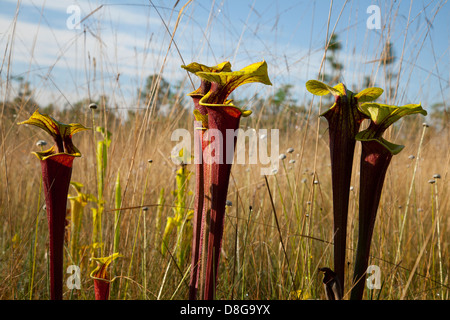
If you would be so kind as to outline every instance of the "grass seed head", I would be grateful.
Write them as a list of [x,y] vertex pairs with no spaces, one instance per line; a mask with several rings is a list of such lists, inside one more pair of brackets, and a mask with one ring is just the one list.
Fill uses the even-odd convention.
[[36,146],[41,147],[48,145],[46,144],[48,143],[44,140],[39,140],[38,142],[37,140]]

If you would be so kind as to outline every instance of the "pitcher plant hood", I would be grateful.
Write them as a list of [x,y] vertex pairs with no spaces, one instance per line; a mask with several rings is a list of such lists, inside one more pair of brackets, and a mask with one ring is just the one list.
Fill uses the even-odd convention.
[[362,113],[371,119],[371,123],[367,129],[357,134],[356,140],[361,141],[377,141],[394,155],[398,154],[404,147],[404,146],[392,143],[382,138],[382,134],[394,123],[403,117],[408,115],[417,114],[427,115],[427,111],[422,108],[421,104],[409,104],[402,106],[397,106],[375,103],[363,103],[359,108]]
[[[184,65],[181,66],[182,68],[191,73],[196,74],[200,72],[207,72],[211,73],[224,72],[231,72],[231,66],[230,62],[226,61],[215,66],[211,67],[195,62],[192,63],[186,66]],[[201,79],[201,84],[199,88],[192,92],[187,95],[192,97],[199,96],[203,96],[209,91],[211,83],[207,80]]]
[[110,287],[110,283],[114,281],[116,278],[111,279],[107,270],[109,265],[116,259],[122,257],[119,253],[115,253],[107,257],[94,258],[90,258],[97,262],[97,266],[90,274],[90,276],[94,281],[95,300],[108,300],[109,296]]
[[[197,121],[201,121],[197,119],[198,115],[206,116],[206,111],[204,107],[199,105],[199,100],[205,96],[211,87],[211,82],[207,80],[200,78],[201,82],[200,86],[194,91],[188,94],[193,100],[195,108],[194,113],[196,116]],[[216,66],[211,67],[201,64],[194,62],[186,66],[184,65],[180,67],[191,73],[196,74],[200,72],[208,72],[212,73],[219,72],[227,72],[231,71],[231,64],[227,61],[221,63]]]
[[216,107],[220,106],[237,108],[245,116],[251,115],[251,112],[247,110],[243,110],[233,105],[231,100],[227,100],[230,94],[238,87],[245,84],[258,82],[267,85],[272,85],[268,76],[267,67],[267,63],[264,61],[252,64],[238,71],[218,72],[206,72],[202,71],[197,73],[197,76],[207,81],[211,82],[211,90],[199,101],[202,106]]
[[45,151],[33,152],[40,160],[44,160],[49,157],[64,154],[74,157],[80,157],[81,155],[80,151],[75,147],[72,141],[72,137],[74,134],[89,129],[78,123],[66,124],[57,121],[51,117],[45,114],[41,114],[37,109],[28,120],[18,123],[20,125],[24,124],[33,125],[42,129],[46,132],[53,138],[55,145]]
[[66,211],[68,195],[68,191],[72,172],[72,165],[75,158],[81,156],[80,151],[73,145],[72,140],[73,134],[88,129],[80,124],[71,124],[67,125],[59,122],[47,115],[41,114],[37,109],[29,119],[18,124],[26,124],[33,125],[42,129],[52,136],[55,143],[51,148],[45,151],[33,152],[40,160],[42,176],[42,180],[45,197],[47,217],[49,232],[50,277],[50,294],[52,300],[62,300],[62,294],[64,245],[64,238]]

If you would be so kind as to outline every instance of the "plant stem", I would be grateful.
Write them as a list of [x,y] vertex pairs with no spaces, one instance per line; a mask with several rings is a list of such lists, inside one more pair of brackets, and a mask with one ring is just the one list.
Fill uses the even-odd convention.
[[363,295],[365,284],[365,276],[368,265],[372,237],[378,208],[386,173],[392,158],[392,153],[377,141],[362,141],[362,149],[360,171],[360,192],[358,242],[355,263],[355,267],[353,281],[355,283],[351,291],[351,300],[361,300]]
[[281,233],[281,231],[278,220],[275,207],[270,189],[267,178],[267,176],[264,176],[267,189],[268,189],[269,195],[275,220],[279,236],[281,245],[284,253],[291,279],[292,283],[292,287],[294,288],[294,291],[296,291],[295,287],[295,280],[294,276],[290,267],[289,259],[286,251]]
[[[147,174],[145,180],[144,188],[141,201],[141,208],[138,219],[133,245],[130,261],[127,274],[127,277],[130,277],[131,269],[135,252],[136,246],[137,241],[139,233],[140,223],[142,215],[142,214],[148,209],[143,207],[145,195],[147,190],[148,181],[151,167],[151,164],[148,169]],[[123,299],[126,300],[126,298],[128,287],[128,282],[126,282]],[[145,215],[144,218],[145,220]]]
[[439,208],[438,195],[438,191],[437,180],[434,185],[435,206],[436,218],[437,241],[438,250],[439,266],[440,283],[441,289],[441,299],[444,300],[444,293],[443,286],[444,280],[443,275],[442,254],[441,247],[440,234],[441,236],[440,229],[440,215]]
[[37,241],[38,233],[39,217],[39,213],[41,209],[41,204],[42,182],[42,178],[41,176],[40,183],[38,201],[38,208],[36,217],[35,234],[34,244],[33,253],[33,259],[31,275],[30,288],[29,290],[30,294],[29,299],[32,300],[33,292],[34,278],[36,262],[36,255]]

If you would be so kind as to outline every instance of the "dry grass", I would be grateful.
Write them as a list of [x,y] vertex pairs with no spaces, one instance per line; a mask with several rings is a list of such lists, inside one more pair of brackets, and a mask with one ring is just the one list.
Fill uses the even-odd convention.
[[[314,128],[309,127],[307,137],[304,141],[305,128],[281,132],[280,150],[295,148],[277,174],[268,178],[279,222],[279,230],[276,226],[267,187],[257,165],[234,165],[228,196],[234,206],[228,208],[218,289],[218,298],[257,299],[292,299],[291,271],[295,276],[296,290],[302,290],[303,298],[323,298],[321,279],[317,274],[317,267],[332,265],[332,209],[329,159],[325,156],[318,159],[314,176],[312,169],[314,161]],[[448,189],[446,168],[441,165],[447,161],[446,155],[439,147],[449,138],[428,129],[410,200],[409,210],[405,209],[416,159],[410,160],[407,156],[417,153],[420,136],[413,134],[408,139],[406,150],[394,159],[387,178],[373,240],[371,264],[381,266],[383,287],[373,293],[375,299],[400,298],[413,268],[415,272],[406,294],[406,299],[439,299],[441,292],[435,224],[437,203],[439,205],[440,227],[444,282],[444,294],[448,295],[448,265],[445,261],[448,254],[449,201],[445,196]],[[120,252],[126,257],[117,264],[116,275],[123,276],[118,283],[118,293],[111,298],[122,298],[125,282],[130,280],[127,299],[144,299],[142,265],[146,264],[147,291],[145,297],[153,299],[158,296],[167,266],[172,259],[169,255],[161,256],[159,245],[163,230],[155,222],[157,209],[156,205],[161,188],[166,189],[166,206],[162,211],[162,226],[172,213],[173,196],[169,193],[175,188],[175,166],[169,159],[172,145],[168,141],[167,122],[162,121],[153,128],[159,134],[145,133],[139,148],[134,139],[124,134],[133,130],[117,123],[110,123],[113,133],[105,194],[106,204],[103,228],[103,236],[106,254],[112,254],[114,181],[118,170],[122,173],[123,205],[124,209],[122,218]],[[6,140],[7,158],[8,178],[11,188],[2,188],[2,263],[1,276],[3,280],[0,290],[3,299],[27,299],[29,294],[30,269],[35,231],[35,219],[39,218],[34,295],[33,299],[44,299],[48,297],[46,262],[47,238],[45,212],[39,204],[40,163],[29,154],[38,139],[46,137],[26,128],[16,129],[13,138]],[[85,184],[84,192],[95,194],[96,188],[92,132],[74,138],[84,155],[74,165],[73,180]],[[187,265],[176,268],[172,260],[160,298],[165,299],[175,298],[182,299],[187,296],[187,288],[184,283],[173,297],[175,289],[179,286]],[[358,177],[355,163],[354,187],[350,200],[348,256],[349,261],[348,278],[352,273],[352,262],[356,240]],[[137,231],[138,237],[131,273],[128,278],[127,271],[138,220],[140,200],[143,196],[149,209],[144,216],[146,229],[142,221]],[[83,263],[82,290],[74,292],[73,298],[93,298],[92,281],[88,278],[89,268],[86,258]],[[89,204],[85,209],[80,240],[82,245],[90,245],[92,226]],[[402,217],[407,212],[407,217],[398,267],[394,265]],[[438,171],[443,178],[437,181],[438,197],[434,194],[428,181]],[[153,160],[147,193],[143,195],[148,159]],[[327,141],[320,136],[318,154],[327,154]],[[143,260],[143,233],[147,233],[147,260]],[[286,249],[286,257],[280,243],[280,232]],[[416,132],[420,132],[421,122],[415,121]],[[193,196],[189,195],[187,203],[192,206]],[[295,165],[287,163],[289,159],[296,159]],[[190,182],[189,189],[193,191],[194,181]],[[418,257],[423,246],[426,251]],[[172,238],[171,249],[176,242]]]
[[[332,266],[332,213],[330,165],[326,124],[318,119],[318,100],[307,104],[305,113],[295,117],[287,106],[276,116],[265,117],[271,102],[263,99],[264,108],[241,122],[241,128],[280,128],[280,153],[291,147],[295,149],[281,165],[277,174],[268,177],[268,187],[258,165],[234,165],[228,195],[233,204],[227,211],[217,294],[217,299],[324,299],[321,276],[317,273],[318,267]],[[187,80],[177,94],[167,115],[152,116],[152,100],[146,110],[137,111],[136,116],[127,122],[113,116],[117,112],[102,105],[96,112],[95,124],[104,126],[113,133],[105,185],[105,212],[102,230],[105,254],[112,254],[114,215],[114,184],[118,170],[122,179],[122,212],[120,252],[125,258],[118,260],[112,272],[118,276],[110,299],[186,299],[188,279],[182,278],[190,266],[176,266],[170,254],[162,255],[159,249],[166,218],[172,215],[173,195],[177,167],[169,157],[175,143],[169,140],[174,129],[185,128],[193,132],[193,115],[180,105],[191,86]],[[422,128],[423,118],[415,117],[390,132],[391,138],[407,147],[392,161],[386,179],[373,238],[370,264],[381,267],[382,290],[365,290],[365,299],[449,299],[449,254],[450,202],[447,196],[449,189],[449,126]],[[29,299],[34,257],[34,240],[37,235],[32,299],[48,299],[47,250],[47,226],[42,194],[39,194],[40,168],[38,160],[30,154],[39,139],[49,138],[37,130],[16,126],[16,121],[27,119],[26,101],[16,105],[16,119],[6,115],[4,105],[1,118],[0,221],[0,299]],[[75,160],[72,180],[85,184],[83,192],[96,194],[95,140],[100,138],[90,131],[76,135],[73,140],[84,156]],[[355,157],[353,184],[350,200],[347,279],[351,279],[357,236],[359,143]],[[93,299],[93,282],[88,276],[91,270],[87,252],[82,264],[81,290],[65,291],[64,299]],[[78,122],[92,126],[92,113],[87,106],[76,112],[55,113],[53,117],[64,122]],[[92,229],[91,209],[92,203],[85,208],[80,237],[80,245],[87,246],[91,243]],[[157,224],[157,202],[162,187],[166,192],[166,205]],[[276,223],[268,192],[269,185],[280,227]],[[149,185],[145,186],[148,159],[152,159]],[[141,211],[141,198],[149,209],[138,222]],[[128,270],[136,234],[137,238],[130,274]],[[13,89],[2,79],[2,94]],[[438,172],[441,176],[434,185],[427,182]],[[187,205],[193,207],[193,194],[188,194]],[[173,252],[176,240],[173,236],[168,247]],[[195,181],[191,179],[188,190],[193,191]],[[402,222],[406,214],[405,226],[400,240]],[[66,265],[71,265],[67,254]],[[328,105],[324,100],[322,110]]]

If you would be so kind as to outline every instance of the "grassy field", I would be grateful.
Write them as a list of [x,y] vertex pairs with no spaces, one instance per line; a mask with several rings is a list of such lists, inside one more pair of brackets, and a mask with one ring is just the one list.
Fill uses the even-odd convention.
[[[261,165],[245,164],[233,165],[228,194],[227,211],[216,299],[325,299],[319,267],[333,267],[333,224],[331,182],[327,124],[319,115],[331,105],[330,100],[308,97],[302,101],[293,102],[275,95],[282,86],[274,81],[273,94],[238,100],[245,106],[253,106],[254,113],[241,121],[241,129],[278,129],[280,153],[287,154],[277,173],[264,178],[260,173]],[[118,251],[122,256],[109,270],[115,279],[110,299],[186,299],[188,294],[189,259],[179,262],[176,230],[167,237],[166,252],[160,252],[168,216],[174,216],[176,209],[176,172],[179,168],[170,157],[176,142],[169,140],[173,131],[182,128],[193,132],[192,105],[185,95],[193,89],[185,76],[182,83],[169,93],[159,78],[153,83],[155,91],[143,105],[138,102],[126,106],[134,112],[126,114],[115,106],[121,98],[118,92],[102,92],[109,100],[96,99],[98,110],[89,109],[90,99],[62,110],[54,107],[51,116],[65,123],[79,122],[88,127],[102,126],[112,133],[104,181],[104,208],[101,235],[103,256],[113,254],[116,184],[117,175],[120,171],[121,199],[120,239]],[[400,122],[387,132],[386,138],[405,146],[404,150],[393,158],[386,177],[373,237],[370,264],[380,266],[381,289],[365,290],[364,299],[421,299],[434,300],[449,299],[449,235],[450,229],[449,172],[450,166],[448,113],[444,110],[430,113],[427,118],[417,115]],[[5,52],[0,85],[1,115],[0,206],[0,299],[49,299],[48,258],[48,235],[39,161],[29,152],[38,150],[37,140],[51,140],[44,132],[16,124],[30,117],[37,105],[32,93],[19,96],[19,90],[8,80],[12,73],[7,66],[14,57]],[[103,138],[99,132],[90,130],[74,136],[74,142],[83,156],[74,162],[72,180],[83,184],[82,192],[98,196],[96,145]],[[93,269],[90,261],[93,239],[92,208],[98,208],[98,203],[90,201],[84,208],[77,250],[81,260],[81,290],[70,290],[65,286],[64,299],[94,299],[93,280],[88,276]],[[357,142],[350,198],[347,250],[346,299],[349,295],[357,238],[360,146]],[[393,104],[419,103],[397,97],[396,78],[384,70],[380,87],[390,82],[394,87],[393,95],[383,98]],[[184,216],[193,208],[195,178],[192,174],[186,185]],[[267,52],[262,52],[269,64],[269,74],[283,64]],[[69,254],[70,224],[68,219],[65,267],[74,264]],[[392,72],[400,72],[401,64],[385,65],[379,68],[393,68]],[[167,40],[161,47],[161,61],[168,49]],[[191,221],[187,218],[181,226],[188,231]],[[316,78],[322,67],[309,71]],[[195,0],[187,9],[199,8]],[[166,107],[163,111],[155,113],[158,105]],[[416,67],[404,64],[403,69],[412,70]],[[317,48],[322,56],[328,49],[323,48]],[[187,170],[194,172],[194,165],[188,164]],[[70,188],[69,195],[76,195],[75,188]],[[183,254],[190,257],[188,245]],[[145,94],[143,86],[135,90]],[[402,81],[409,75],[403,70]],[[334,20],[327,34],[332,33]],[[177,32],[186,32],[189,26]],[[335,4],[338,13],[341,7]]]

